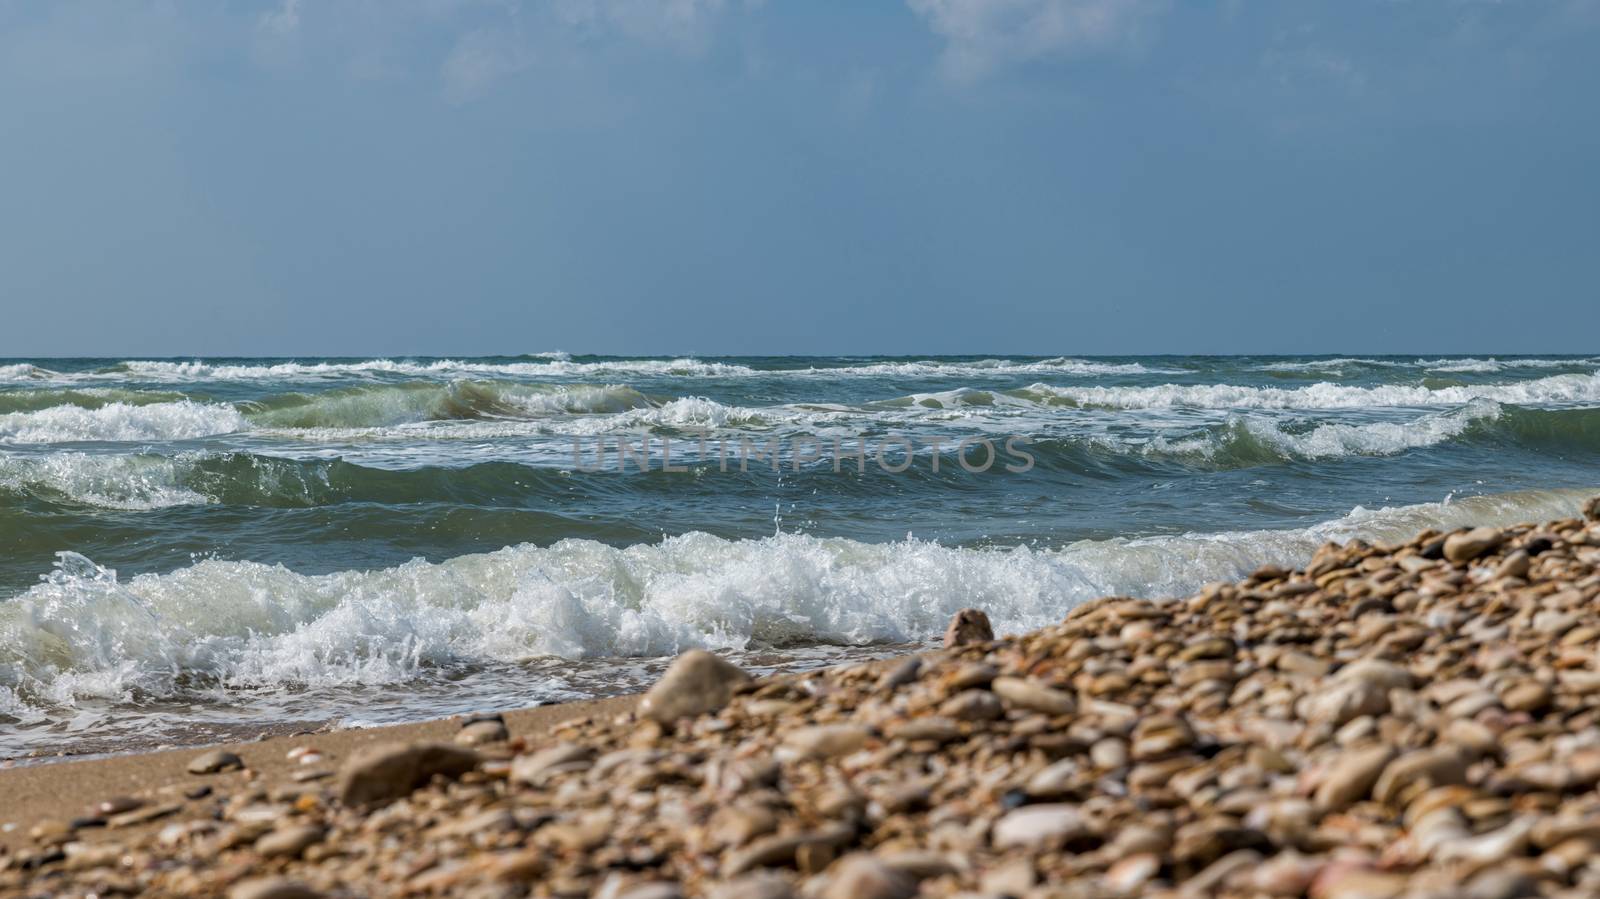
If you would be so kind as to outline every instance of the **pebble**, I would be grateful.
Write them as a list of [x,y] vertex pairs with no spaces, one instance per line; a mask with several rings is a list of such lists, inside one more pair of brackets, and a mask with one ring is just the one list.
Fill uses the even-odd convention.
[[179,802],[155,805],[146,805],[124,813],[112,816],[106,819],[106,825],[110,828],[132,827],[148,823],[174,814],[182,810],[182,806]]
[[91,814],[97,817],[106,817],[116,815],[135,810],[145,805],[145,801],[137,798],[123,796],[101,801],[92,808]]
[[1008,813],[995,823],[991,839],[995,848],[1003,848],[1064,840],[1082,835],[1086,829],[1082,814],[1076,806],[1069,804],[1045,804],[1024,807]]
[[788,880],[776,874],[763,872],[749,875],[719,884],[712,888],[708,894],[709,899],[795,899],[796,895]]
[[915,878],[886,864],[869,854],[861,853],[846,857],[835,865],[821,894],[822,899],[911,899],[918,893],[918,883]]
[[1077,705],[1071,695],[1028,679],[1012,677],[996,677],[990,685],[991,691],[1007,705],[1027,711],[1032,711],[1055,716],[1064,716],[1074,714]]
[[241,758],[233,752],[222,750],[214,750],[199,755],[189,762],[187,769],[189,773],[199,775],[218,773],[242,769],[244,764]]
[[325,833],[323,828],[311,824],[285,827],[271,832],[259,838],[254,845],[254,850],[263,857],[299,857],[304,851],[322,840]]
[[785,737],[784,746],[797,757],[807,759],[829,759],[850,754],[864,747],[872,737],[872,731],[864,726],[849,724],[806,727],[792,731]]
[[360,806],[403,798],[438,776],[453,779],[477,767],[480,758],[470,750],[450,744],[421,742],[417,743],[386,743],[366,747],[351,756],[340,770],[338,792],[340,800],[345,806]]
[[969,645],[987,643],[994,640],[994,633],[988,616],[981,610],[974,608],[964,608],[955,613],[948,625],[943,640],[943,646],[948,649]]
[[1109,867],[1105,874],[1105,883],[1118,893],[1130,895],[1135,894],[1159,873],[1162,866],[1162,859],[1154,853],[1138,853],[1121,859]]
[[1502,538],[1499,530],[1491,527],[1480,527],[1461,533],[1453,534],[1446,539],[1443,548],[1444,557],[1452,562],[1463,563],[1476,559],[1500,544]]
[[662,677],[645,694],[640,703],[639,713],[662,724],[671,725],[681,718],[694,717],[716,711],[726,705],[736,691],[750,681],[750,676],[740,668],[707,651],[695,649],[682,654],[671,663]]
[[1324,810],[1340,810],[1367,797],[1396,754],[1392,746],[1380,745],[1363,749],[1345,752],[1330,766],[1316,790],[1315,803]]
[[513,782],[537,785],[553,772],[577,770],[589,767],[596,754],[591,747],[569,742],[560,742],[532,754],[518,756],[511,764],[509,775]]
[[301,881],[282,877],[264,877],[244,880],[230,888],[227,894],[228,899],[320,899],[321,894]]
[[951,698],[939,707],[939,715],[959,721],[988,721],[1000,718],[1004,715],[1004,709],[999,699],[989,690],[974,689],[964,691]]
[[511,736],[503,722],[496,720],[485,720],[465,724],[453,737],[453,742],[464,746],[473,747],[507,741]]

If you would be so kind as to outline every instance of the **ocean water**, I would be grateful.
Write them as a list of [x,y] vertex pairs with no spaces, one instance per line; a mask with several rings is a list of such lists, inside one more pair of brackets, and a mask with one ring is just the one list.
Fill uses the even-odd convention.
[[339,723],[364,725],[636,690],[675,653],[694,646],[728,651],[756,670],[804,667],[904,650],[936,640],[952,611],[975,604],[1011,633],[1057,621],[1075,604],[1104,593],[1170,597],[1268,563],[1302,563],[1325,540],[1405,538],[1418,529],[1568,516],[1600,488],[1600,357],[881,357],[617,358],[550,354],[475,359],[0,360],[0,757],[129,749]]

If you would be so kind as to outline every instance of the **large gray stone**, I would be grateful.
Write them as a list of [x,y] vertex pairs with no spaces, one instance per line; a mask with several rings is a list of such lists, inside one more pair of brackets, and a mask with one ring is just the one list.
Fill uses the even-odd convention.
[[670,724],[682,718],[693,717],[719,710],[727,704],[737,689],[750,681],[750,676],[740,668],[704,650],[691,650],[676,658],[659,681],[648,690],[639,706],[640,714],[664,724]]
[[478,766],[479,756],[472,750],[446,743],[426,742],[422,743],[385,743],[367,747],[352,755],[340,771],[339,796],[344,805],[356,806],[387,802],[401,798],[426,785],[435,775],[454,779]]

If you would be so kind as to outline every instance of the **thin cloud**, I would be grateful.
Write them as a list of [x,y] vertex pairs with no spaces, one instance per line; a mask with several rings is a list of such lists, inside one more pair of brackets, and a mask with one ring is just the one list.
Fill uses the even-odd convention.
[[560,0],[556,7],[560,16],[570,24],[584,28],[613,30],[635,40],[673,45],[692,51],[702,50],[708,42],[713,21],[728,5],[727,0]]
[[947,42],[941,63],[946,75],[957,81],[974,81],[1002,67],[1110,48],[1134,40],[1152,19],[1166,8],[1165,0],[907,0],[909,7]]
[[280,35],[287,35],[297,30],[300,24],[300,12],[301,0],[284,0],[277,8],[262,14],[258,22],[258,27],[263,31]]
[[533,61],[532,51],[512,31],[500,29],[480,29],[468,33],[459,38],[441,65],[440,74],[446,98],[455,103],[466,102],[483,95],[496,83],[529,67]]

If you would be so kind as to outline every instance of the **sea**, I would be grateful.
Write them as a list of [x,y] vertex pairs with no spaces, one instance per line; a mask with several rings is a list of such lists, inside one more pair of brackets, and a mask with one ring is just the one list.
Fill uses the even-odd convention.
[[674,654],[698,646],[725,653],[754,671],[794,670],[910,651],[935,642],[954,611],[975,605],[1011,634],[1059,621],[1074,605],[1102,595],[1176,597],[1267,564],[1302,564],[1326,541],[1398,541],[1420,530],[1568,517],[1600,489],[1600,356],[1266,356],[616,357],[548,353],[488,358],[0,359],[0,759],[30,759],[186,745],[332,726],[366,726],[630,692],[648,684]]

